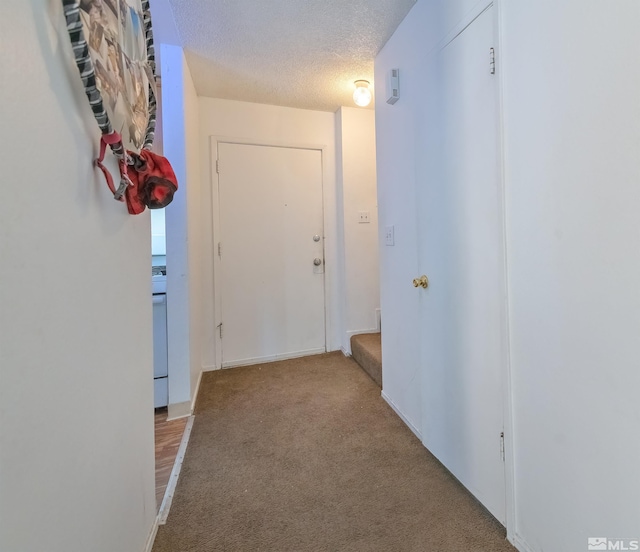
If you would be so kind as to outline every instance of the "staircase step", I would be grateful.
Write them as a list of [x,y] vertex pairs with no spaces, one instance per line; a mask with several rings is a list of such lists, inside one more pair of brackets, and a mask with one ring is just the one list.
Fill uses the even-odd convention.
[[382,387],[382,364],[381,341],[381,334],[379,333],[358,334],[351,337],[351,344],[352,356],[368,375],[376,382],[378,386]]

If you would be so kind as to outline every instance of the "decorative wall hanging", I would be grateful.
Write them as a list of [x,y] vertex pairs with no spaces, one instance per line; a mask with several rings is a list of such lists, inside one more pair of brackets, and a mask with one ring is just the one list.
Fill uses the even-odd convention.
[[[69,35],[78,69],[91,107],[102,133],[100,152],[96,165],[101,169],[116,200],[125,201],[130,214],[138,214],[148,208],[162,208],[170,203],[177,188],[177,180],[169,163],[165,158],[150,151],[154,139],[156,112],[155,59],[149,0],[62,0]],[[120,183],[117,189],[109,172],[103,163],[108,144],[119,162]],[[124,144],[135,149],[128,151]]]

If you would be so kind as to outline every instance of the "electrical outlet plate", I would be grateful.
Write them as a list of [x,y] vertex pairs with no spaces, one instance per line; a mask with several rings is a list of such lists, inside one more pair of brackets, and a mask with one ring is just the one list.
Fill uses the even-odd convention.
[[370,213],[367,211],[362,211],[358,213],[358,222],[362,224],[363,223],[370,223]]

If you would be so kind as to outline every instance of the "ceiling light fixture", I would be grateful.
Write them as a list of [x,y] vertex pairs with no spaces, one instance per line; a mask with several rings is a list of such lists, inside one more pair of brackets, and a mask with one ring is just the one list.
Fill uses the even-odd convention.
[[372,98],[372,94],[369,88],[369,81],[363,80],[356,80],[355,83],[356,88],[353,95],[354,102],[360,107],[364,107],[368,106]]

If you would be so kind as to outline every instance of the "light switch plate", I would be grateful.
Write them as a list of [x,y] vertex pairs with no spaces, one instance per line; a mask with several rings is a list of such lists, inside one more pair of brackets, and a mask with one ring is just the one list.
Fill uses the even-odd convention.
[[393,246],[395,245],[394,236],[394,226],[392,225],[390,226],[386,226],[385,229],[385,245],[388,246]]

